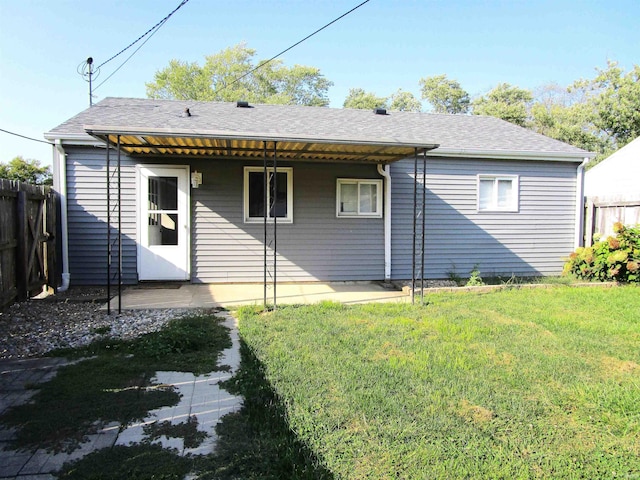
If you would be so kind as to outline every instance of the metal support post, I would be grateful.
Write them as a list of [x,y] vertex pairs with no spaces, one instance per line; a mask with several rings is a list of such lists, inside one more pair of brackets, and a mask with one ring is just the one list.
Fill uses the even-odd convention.
[[422,217],[422,229],[421,260],[421,303],[424,304],[424,286],[425,270],[424,272],[425,264],[425,235],[426,213],[426,196],[427,192],[426,185],[426,150],[423,154],[423,166],[422,177],[423,181],[422,188],[422,207],[421,211]]
[[273,197],[272,201],[273,207],[273,233],[274,237],[273,244],[273,305],[274,311],[277,307],[277,296],[276,292],[277,286],[276,284],[277,280],[277,197],[278,193],[277,186],[277,142],[274,142],[273,151]]
[[106,143],[107,148],[106,155],[106,172],[107,202],[106,206],[107,212],[106,220],[107,234],[107,292],[108,301],[107,306],[107,312],[109,316],[111,313],[111,242],[111,218],[110,211],[111,207],[110,202],[110,153],[109,140],[107,136]]
[[122,229],[121,184],[121,138],[119,134],[117,137],[118,150],[117,155],[117,174],[118,184],[117,191],[118,213],[118,314],[122,314],[122,267],[123,263],[122,244]]
[[411,293],[411,301],[413,305],[415,302],[415,296],[416,262],[416,226],[417,218],[416,220],[417,210],[417,163],[418,151],[415,147],[414,160],[414,179],[413,218],[413,234],[412,257],[412,270]]
[[263,224],[264,228],[263,237],[263,305],[266,310],[267,307],[267,210],[268,206],[267,204],[269,183],[268,179],[267,156],[267,144],[265,140],[263,143]]

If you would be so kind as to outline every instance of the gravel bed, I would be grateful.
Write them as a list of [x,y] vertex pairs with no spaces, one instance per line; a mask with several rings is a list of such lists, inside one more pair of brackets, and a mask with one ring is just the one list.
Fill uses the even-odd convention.
[[58,348],[73,348],[86,345],[97,339],[107,336],[122,339],[131,339],[143,334],[159,330],[171,319],[204,312],[204,309],[186,309],[182,308],[138,310],[128,310],[119,315],[115,313],[109,316],[103,308],[106,303],[106,292],[99,288],[73,290],[51,297],[16,303],[0,311],[0,358],[22,358],[39,356]]

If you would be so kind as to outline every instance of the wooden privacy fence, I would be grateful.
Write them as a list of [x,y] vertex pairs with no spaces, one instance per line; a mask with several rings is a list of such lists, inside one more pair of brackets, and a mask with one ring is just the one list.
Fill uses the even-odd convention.
[[44,285],[54,288],[58,286],[56,246],[57,218],[57,194],[49,187],[37,186],[0,178],[0,308],[17,300],[23,300],[41,292]]
[[590,247],[593,243],[593,234],[598,233],[604,238],[615,235],[613,228],[614,223],[619,222],[631,226],[640,225],[640,191],[638,195],[632,196],[633,195],[613,197],[587,197],[585,204],[585,245]]

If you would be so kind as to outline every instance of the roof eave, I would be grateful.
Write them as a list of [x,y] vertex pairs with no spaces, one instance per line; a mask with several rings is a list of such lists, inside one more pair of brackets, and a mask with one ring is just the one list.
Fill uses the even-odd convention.
[[528,160],[580,162],[587,158],[591,159],[597,155],[594,153],[585,151],[567,152],[529,151],[507,150],[492,150],[470,149],[459,149],[453,148],[441,147],[436,150],[428,152],[429,156],[449,157],[458,158],[478,158],[502,160]]

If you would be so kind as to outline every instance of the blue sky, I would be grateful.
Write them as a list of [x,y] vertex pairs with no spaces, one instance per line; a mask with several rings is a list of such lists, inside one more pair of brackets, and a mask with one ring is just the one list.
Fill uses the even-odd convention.
[[[384,97],[401,88],[419,96],[418,79],[443,73],[458,81],[471,95],[481,95],[501,81],[531,89],[553,82],[565,86],[580,78],[593,78],[596,67],[605,68],[607,59],[616,60],[627,71],[640,62],[640,0],[535,1],[373,0],[281,57],[285,64],[315,65],[334,84],[329,93],[332,107],[341,107],[349,88],[359,87]],[[43,133],[88,107],[88,85],[76,72],[78,65],[92,55],[97,65],[121,50],[179,5],[180,0],[0,0],[0,128],[43,140]],[[108,96],[145,97],[145,84],[172,59],[203,62],[205,56],[242,41],[256,50],[258,59],[269,58],[360,3],[361,0],[190,0],[162,27],[120,71],[95,91],[95,102]],[[50,164],[52,154],[49,146],[0,133],[0,161],[6,162],[18,154]],[[106,65],[95,83],[101,83],[128,55],[132,49]]]

